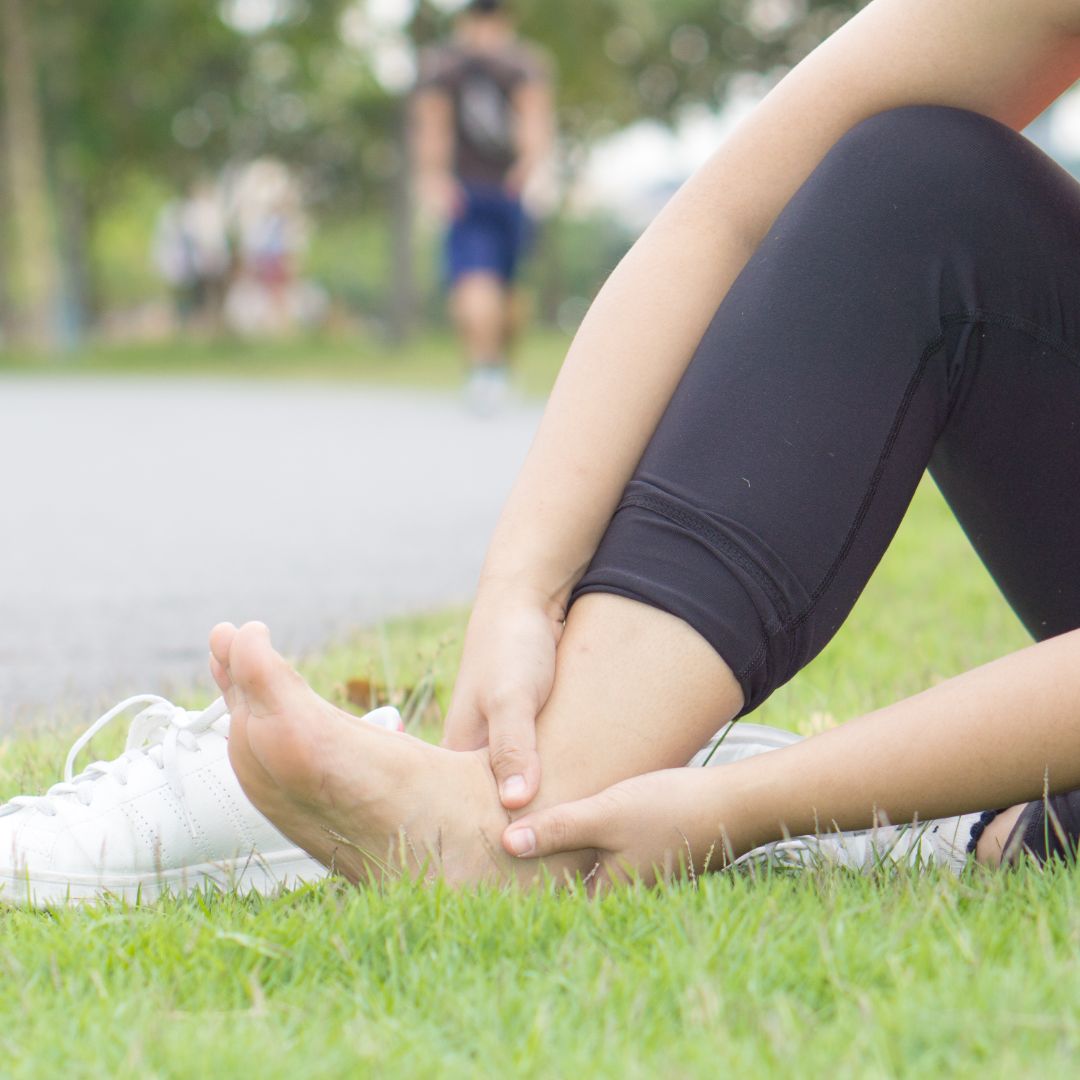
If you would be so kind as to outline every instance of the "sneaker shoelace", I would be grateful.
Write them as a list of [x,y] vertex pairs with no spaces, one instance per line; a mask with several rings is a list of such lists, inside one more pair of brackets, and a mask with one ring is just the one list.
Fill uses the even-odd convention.
[[[127,785],[129,772],[136,764],[149,760],[166,774],[168,785],[181,806],[185,806],[177,758],[178,746],[195,752],[200,749],[199,737],[228,714],[225,702],[220,698],[202,712],[188,711],[157,695],[137,695],[121,702],[96,720],[73,744],[66,758],[62,781],[50,787],[43,796],[19,795],[0,806],[0,817],[31,807],[49,816],[57,815],[59,800],[75,798],[84,806],[92,805],[96,782],[111,776],[120,786]],[[131,721],[124,752],[114,760],[93,762],[76,776],[74,770],[76,760],[89,741],[114,720],[137,705],[146,706]]]

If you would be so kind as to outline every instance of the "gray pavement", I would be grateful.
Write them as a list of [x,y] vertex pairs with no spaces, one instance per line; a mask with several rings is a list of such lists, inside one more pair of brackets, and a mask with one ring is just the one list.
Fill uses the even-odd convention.
[[0,533],[0,723],[87,712],[118,695],[188,686],[205,675],[206,633],[216,620],[262,618],[285,649],[305,651],[386,617],[469,599],[487,539],[537,424],[539,408],[519,405],[491,420],[470,417],[456,398],[338,385],[157,379],[0,378],[0,451],[6,519]]

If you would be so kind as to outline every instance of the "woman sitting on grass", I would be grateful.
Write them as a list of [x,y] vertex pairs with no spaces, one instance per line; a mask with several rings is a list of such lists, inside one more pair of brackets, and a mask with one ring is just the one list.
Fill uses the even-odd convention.
[[[1013,837],[1043,855],[1080,831],[1072,797],[1043,800],[1080,786],[1080,270],[1080,187],[1017,132],[1080,78],[1080,6],[1068,0],[876,0],[786,77],[650,227],[604,287],[572,346],[535,444],[491,543],[442,749],[360,726],[314,695],[272,650],[264,627],[218,627],[212,638],[214,672],[232,711],[231,762],[251,799],[286,835],[357,880],[373,873],[365,852],[399,858],[402,829],[414,853],[434,852],[455,881],[496,875],[635,870],[647,875],[688,855],[701,867],[712,850],[735,856],[780,836],[1006,808],[980,835],[978,857],[994,864]],[[721,722],[752,711],[815,656],[839,628],[890,541],[927,466],[1007,599],[1039,644],[803,743],[714,770],[679,769]]]
[[[286,836],[358,882],[401,865],[434,867],[456,882],[553,874],[654,875],[687,860],[714,867],[781,836],[970,814],[980,860],[991,864],[1023,843],[1040,855],[1074,843],[1080,823],[1070,791],[1080,786],[1080,294],[1080,187],[1017,132],[1080,77],[1080,6],[1071,0],[875,0],[784,79],[644,234],[601,292],[572,346],[533,448],[494,535],[471,621],[443,748],[361,724],[315,695],[275,652],[261,624],[214,630],[212,668],[232,715],[228,754],[247,796]],[[1001,589],[1038,644],[907,700],[786,748],[712,769],[679,769],[723,722],[750,713],[822,649],[844,620],[891,539],[927,466]]]

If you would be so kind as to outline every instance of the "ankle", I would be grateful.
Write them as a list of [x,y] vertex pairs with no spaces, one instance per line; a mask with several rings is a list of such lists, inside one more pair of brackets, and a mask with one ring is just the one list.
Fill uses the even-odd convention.
[[976,840],[975,856],[978,863],[991,867],[1000,867],[1011,834],[1026,804],[1021,804],[998,813],[984,828]]

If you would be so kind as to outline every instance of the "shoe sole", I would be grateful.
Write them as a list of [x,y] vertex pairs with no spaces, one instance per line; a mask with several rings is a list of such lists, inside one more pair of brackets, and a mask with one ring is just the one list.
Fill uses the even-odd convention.
[[177,896],[204,890],[267,895],[322,879],[328,872],[299,848],[267,855],[255,853],[247,857],[141,874],[101,876],[41,873],[30,875],[8,869],[0,871],[0,904],[17,907],[43,908],[76,905],[114,899],[131,904],[150,903],[166,895]]

